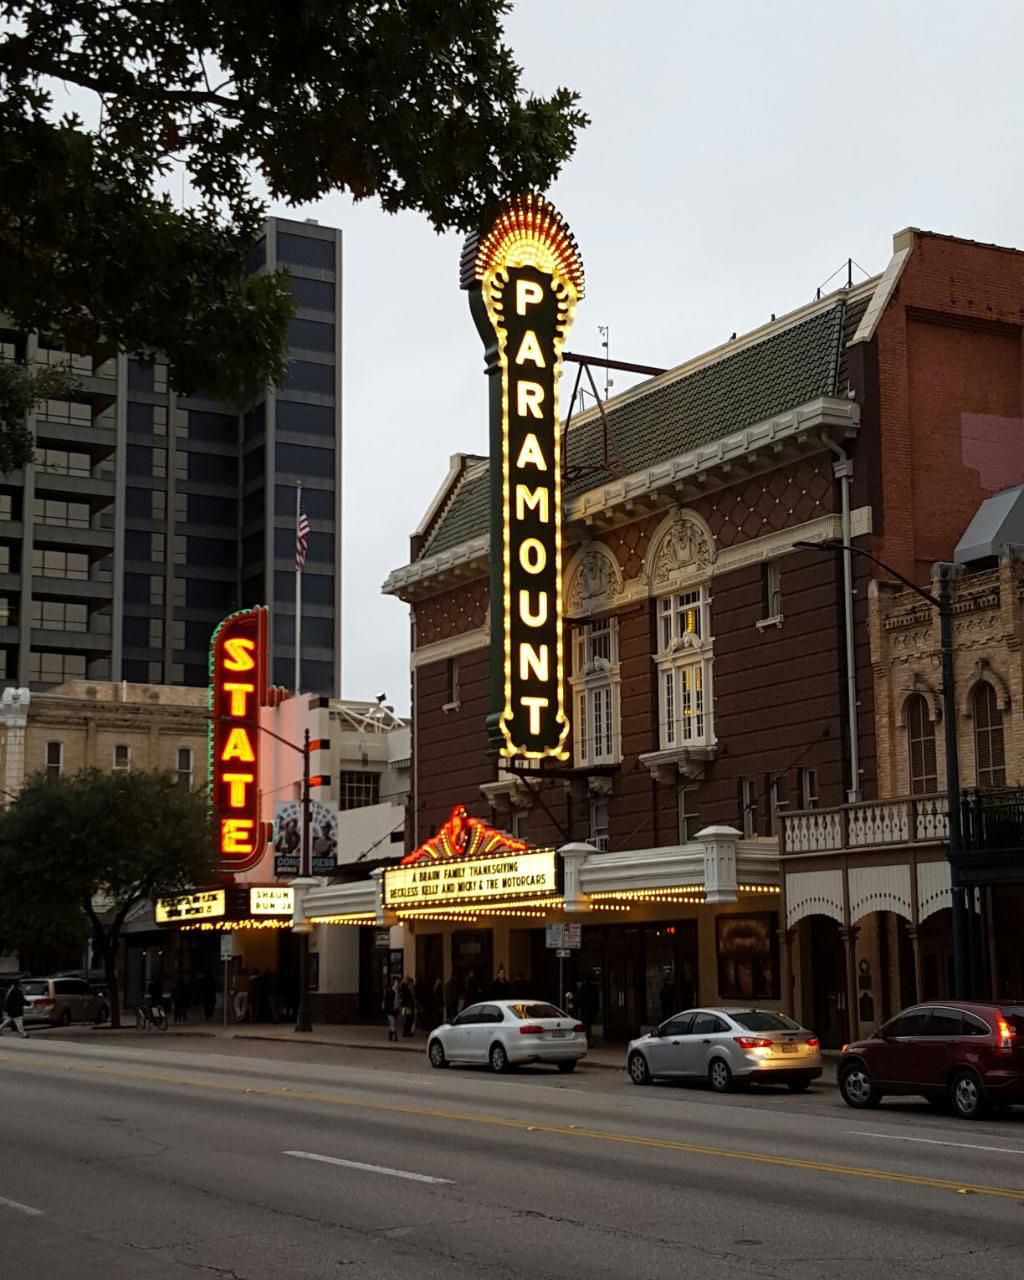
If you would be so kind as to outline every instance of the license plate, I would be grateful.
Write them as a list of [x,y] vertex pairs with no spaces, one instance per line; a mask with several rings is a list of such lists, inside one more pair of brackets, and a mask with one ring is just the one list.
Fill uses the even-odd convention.
[[565,1030],[553,1030],[549,1032],[550,1036],[554,1038],[566,1038],[568,1034]]
[[794,1043],[783,1043],[779,1046],[782,1053],[792,1054],[798,1052],[798,1046]]

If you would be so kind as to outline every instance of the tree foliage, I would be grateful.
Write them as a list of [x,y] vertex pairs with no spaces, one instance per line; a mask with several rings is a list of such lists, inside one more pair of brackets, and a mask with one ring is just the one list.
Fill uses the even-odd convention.
[[52,942],[91,930],[98,951],[103,957],[110,989],[112,1016],[116,1019],[118,1008],[116,960],[120,932],[129,911],[136,903],[181,891],[210,878],[212,839],[205,797],[177,784],[173,775],[162,773],[90,771],[52,779],[41,774],[30,780],[0,820],[0,934],[8,945],[30,945],[42,939]]
[[[284,273],[247,276],[244,258],[265,213],[257,182],[286,203],[312,202],[334,191],[378,199],[385,211],[418,210],[438,229],[470,229],[506,194],[547,187],[574,149],[577,132],[587,123],[573,92],[560,88],[546,98],[527,95],[500,26],[511,0],[148,0],[0,0],[0,306],[23,328],[42,329],[82,348],[100,336],[123,351],[166,353],[172,382],[181,393],[202,389],[241,403],[263,384],[280,381],[291,298]],[[162,191],[183,166],[194,194],[194,207],[180,210]],[[64,108],[68,86],[101,109],[95,126]]]
[[33,367],[11,361],[0,360],[0,477],[23,466],[32,453],[34,442],[26,421],[27,415],[36,404],[48,398],[59,399],[68,395],[72,387],[72,382],[66,370],[58,367],[41,366]]

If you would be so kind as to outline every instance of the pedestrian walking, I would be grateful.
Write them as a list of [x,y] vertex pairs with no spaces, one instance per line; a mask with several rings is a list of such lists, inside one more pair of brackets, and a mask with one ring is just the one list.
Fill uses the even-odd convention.
[[465,983],[464,994],[464,1007],[468,1007],[476,1003],[479,998],[479,988],[474,970],[470,970],[467,975]]
[[449,1024],[453,1023],[458,1013],[459,987],[457,973],[453,970],[443,987],[444,1021]]
[[389,1042],[396,1042],[398,1038],[397,1024],[400,1008],[400,983],[398,978],[394,977],[389,988],[385,991],[384,1002],[384,1008],[387,1024]]
[[407,977],[402,982],[399,993],[402,1023],[402,1038],[411,1038],[414,1021],[414,993],[412,980]]
[[29,1038],[29,1033],[25,1030],[24,1021],[24,1011],[26,1004],[26,999],[19,980],[15,977],[4,999],[3,1008],[4,1017],[0,1025],[0,1035],[11,1025],[23,1038]]
[[235,986],[234,997],[234,1012],[236,1025],[246,1021],[248,1017],[248,1009],[250,977],[243,968],[240,972]]
[[444,985],[440,977],[437,977],[431,990],[429,1030],[434,1030],[444,1022]]
[[199,986],[200,999],[204,1012],[205,1019],[209,1024],[213,1019],[216,1003],[216,982],[208,972],[201,975]]
[[172,995],[174,1014],[174,1020],[176,1024],[184,1023],[187,1019],[187,1015],[189,1004],[189,987],[188,982],[184,975],[179,974],[174,986]]
[[580,986],[578,996],[577,1015],[584,1025],[588,1047],[592,1044],[593,1026],[599,1006],[600,998],[598,991],[591,977],[587,974]]

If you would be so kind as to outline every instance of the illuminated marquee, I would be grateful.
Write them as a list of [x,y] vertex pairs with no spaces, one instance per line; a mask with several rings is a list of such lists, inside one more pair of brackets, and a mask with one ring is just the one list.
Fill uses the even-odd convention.
[[261,821],[259,778],[261,742],[259,728],[260,708],[268,703],[266,663],[267,647],[267,611],[262,606],[231,615],[219,625],[211,640],[211,732],[211,801],[215,820],[220,864],[223,871],[241,872],[255,865],[262,858],[268,839],[267,825]]
[[541,196],[529,194],[511,201],[485,234],[469,236],[462,257],[461,285],[470,292],[471,311],[486,348],[487,373],[491,376],[491,446],[493,499],[501,530],[501,555],[492,547],[492,612],[501,609],[502,627],[492,624],[493,658],[503,677],[493,716],[503,755],[528,759],[566,758],[565,743],[570,727],[564,706],[564,663],[562,610],[561,471],[558,391],[564,344],[585,285],[579,249],[560,214]]
[[504,898],[527,899],[536,895],[549,896],[557,892],[558,884],[556,854],[553,850],[492,855],[488,858],[423,861],[386,870],[384,877],[384,907],[399,911],[414,907],[447,906],[466,902]]
[[226,896],[224,890],[210,890],[164,899],[158,899],[155,904],[154,919],[157,924],[163,924],[216,919],[226,915]]
[[415,850],[402,859],[403,866],[425,861],[502,853],[525,852],[529,847],[526,842],[517,839],[469,815],[464,806],[458,805],[453,810],[449,819],[436,834]]

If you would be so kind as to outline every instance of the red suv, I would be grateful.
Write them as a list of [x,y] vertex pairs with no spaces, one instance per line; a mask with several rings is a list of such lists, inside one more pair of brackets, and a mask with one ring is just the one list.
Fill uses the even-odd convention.
[[1024,1001],[1000,1004],[968,1002],[931,1003],[915,1006],[900,1013],[868,1039],[845,1046],[838,1064],[838,1084],[845,1102],[855,1109],[876,1107],[885,1095],[921,1095],[934,1105],[950,1105],[960,1118],[978,1119],[990,1106],[1024,1103]]

